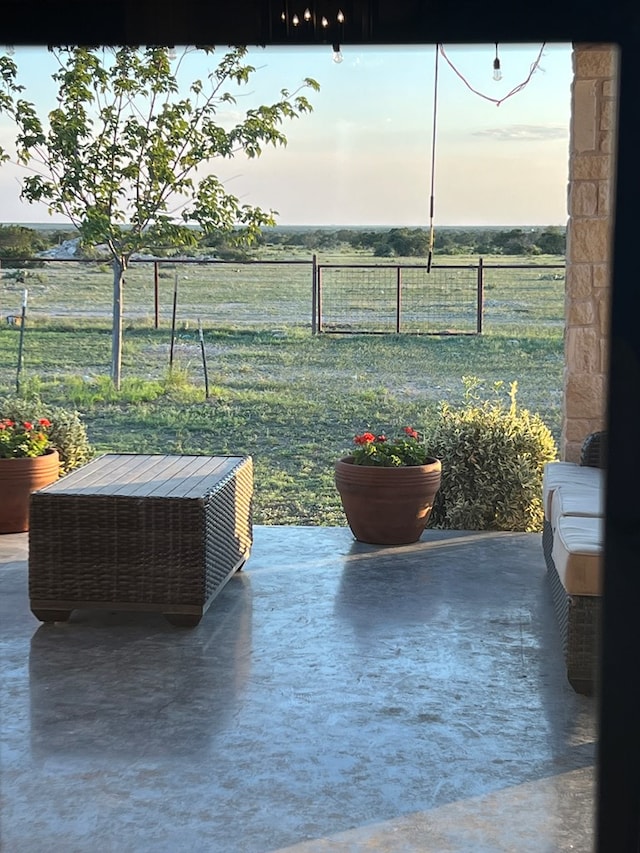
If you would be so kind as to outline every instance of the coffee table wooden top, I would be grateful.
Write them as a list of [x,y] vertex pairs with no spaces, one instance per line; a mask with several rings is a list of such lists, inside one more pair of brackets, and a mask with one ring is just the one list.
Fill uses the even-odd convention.
[[203,497],[229,476],[236,467],[247,457],[233,456],[145,455],[141,454],[104,454],[39,491],[48,495],[118,496],[136,498],[173,498],[194,499]]

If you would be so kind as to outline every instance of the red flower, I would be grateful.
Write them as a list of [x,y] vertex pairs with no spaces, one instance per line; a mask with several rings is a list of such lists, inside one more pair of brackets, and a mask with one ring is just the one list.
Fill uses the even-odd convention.
[[360,435],[356,435],[354,438],[355,443],[359,445],[363,445],[368,444],[375,441],[375,437],[371,432],[366,432]]
[[51,422],[46,418],[40,418],[38,422],[40,426],[44,427],[42,428],[47,428],[51,426]]
[[23,421],[23,425],[25,429],[25,430],[29,431],[33,429],[33,425],[31,422],[25,421],[24,423]]
[[356,446],[349,454],[354,465],[389,467],[417,466],[423,465],[428,458],[427,448],[419,432],[412,427],[406,426],[400,435],[387,437],[385,433],[375,434],[367,431],[354,437]]

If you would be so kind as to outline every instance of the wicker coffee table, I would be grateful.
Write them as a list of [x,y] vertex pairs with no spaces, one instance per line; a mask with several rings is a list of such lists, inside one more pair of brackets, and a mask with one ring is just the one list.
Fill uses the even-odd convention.
[[173,625],[195,626],[224,585],[249,557],[252,542],[253,467],[251,457],[174,456],[129,454],[106,454],[31,495],[29,542],[29,592],[31,611],[41,621],[66,621],[73,609],[91,608],[161,612]]

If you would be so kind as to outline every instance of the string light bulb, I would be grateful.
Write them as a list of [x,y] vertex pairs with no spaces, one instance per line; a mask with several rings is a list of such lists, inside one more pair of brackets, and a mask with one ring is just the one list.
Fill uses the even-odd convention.
[[[315,34],[317,41],[319,32],[323,32],[322,41],[328,41],[329,31],[336,38],[342,39],[345,21],[345,15],[342,9],[338,7],[335,17],[332,11],[330,20],[327,14],[317,14],[314,4],[305,7],[301,14],[293,13],[290,17],[286,8],[280,12],[280,19],[287,29],[290,27],[303,29],[305,33],[311,37]],[[339,44],[336,41],[334,45],[334,61],[340,63],[343,59]],[[304,27],[300,26],[304,21]]]
[[495,58],[493,61],[493,80],[497,82],[501,81],[502,77],[501,67],[500,60],[498,54],[498,43],[495,44],[496,49],[496,53]]

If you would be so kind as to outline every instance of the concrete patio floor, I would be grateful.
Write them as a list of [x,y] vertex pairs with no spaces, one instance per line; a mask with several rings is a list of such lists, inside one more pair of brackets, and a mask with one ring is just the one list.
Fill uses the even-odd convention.
[[343,528],[256,527],[254,549],[243,571],[231,578],[196,629],[173,628],[160,615],[76,610],[67,624],[41,625],[28,610],[28,534],[0,535],[0,592],[2,725],[0,838],[4,852],[125,853],[272,853],[276,851],[455,851],[459,853],[592,851],[596,700],[575,693],[566,680],[539,535],[427,531],[417,545],[384,548],[356,543]]

